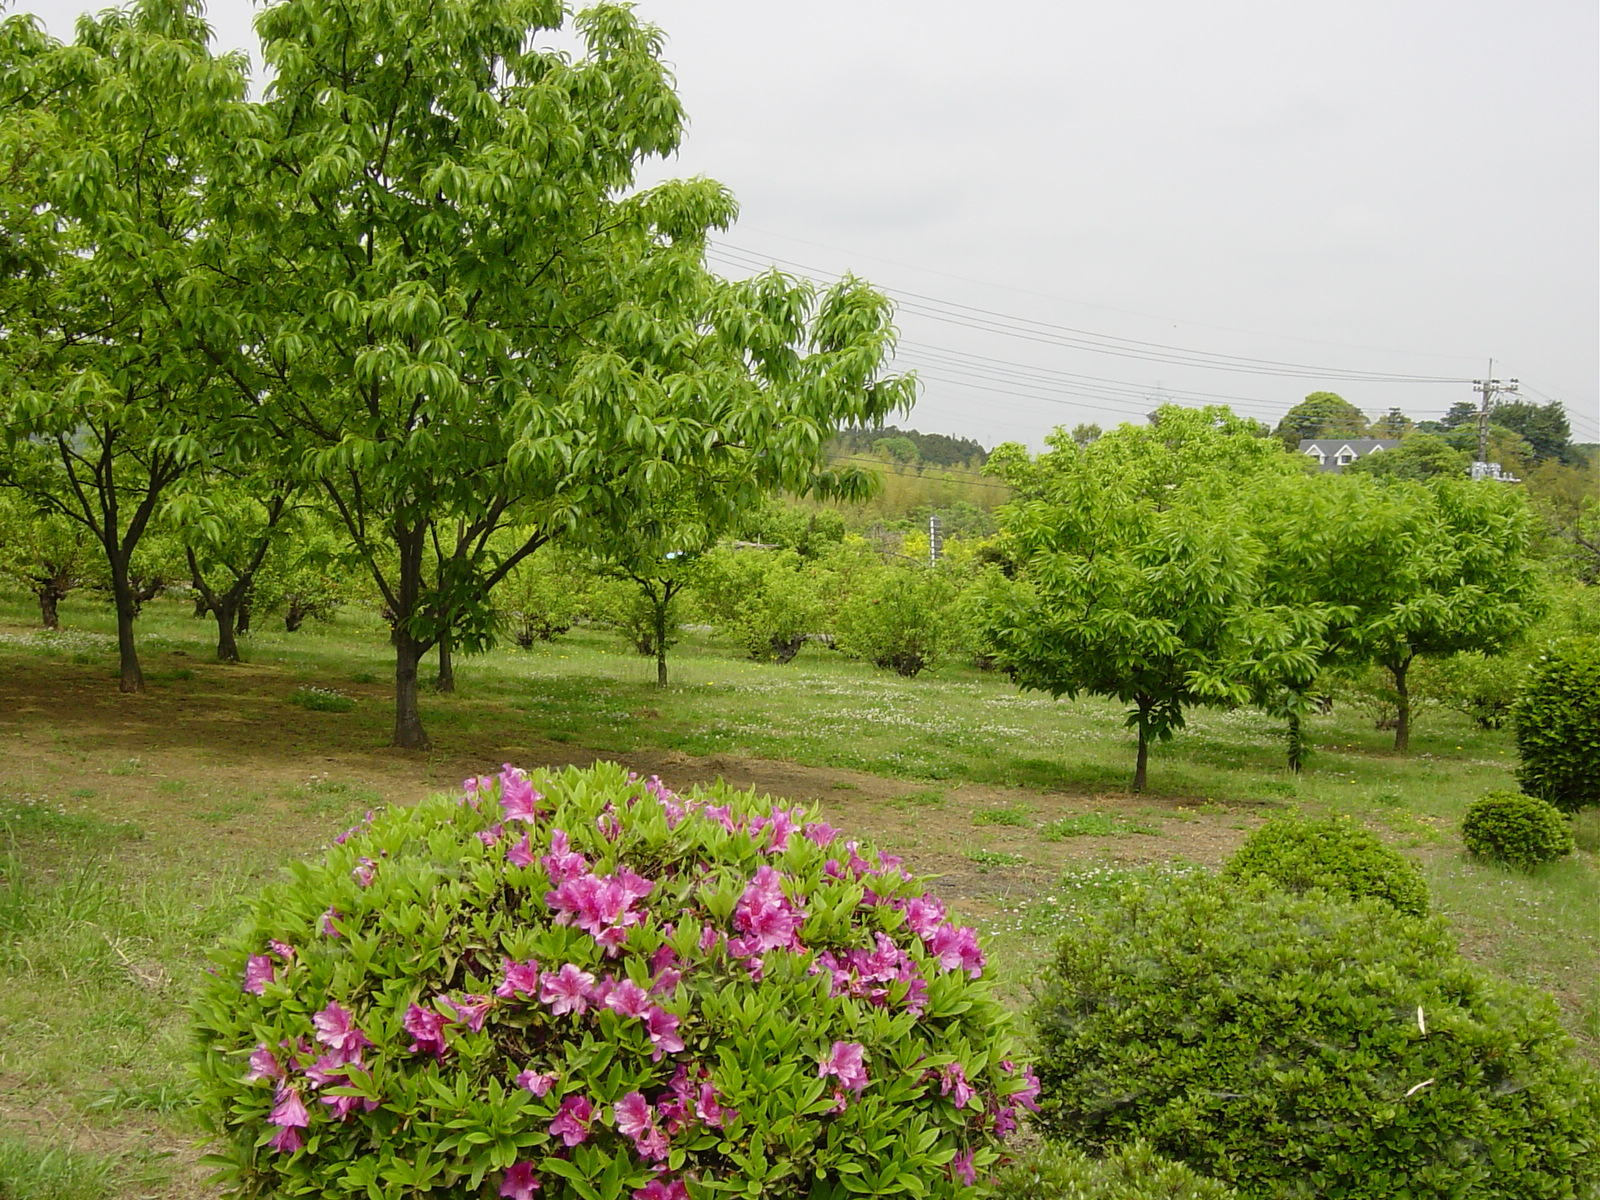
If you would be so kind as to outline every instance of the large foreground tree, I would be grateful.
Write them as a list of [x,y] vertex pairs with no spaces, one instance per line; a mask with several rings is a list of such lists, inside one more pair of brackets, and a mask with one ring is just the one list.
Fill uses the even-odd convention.
[[0,344],[0,426],[6,439],[0,482],[89,532],[105,557],[117,618],[122,691],[144,690],[132,629],[141,599],[131,578],[132,563],[171,486],[199,464],[238,453],[238,406],[194,336],[210,315],[194,290],[202,243],[216,235],[206,213],[206,166],[224,142],[245,133],[244,66],[239,58],[214,58],[197,4],[173,0],[147,0],[133,9],[80,19],[76,44],[65,47],[42,35],[29,18],[9,18],[0,37],[0,140],[9,171],[2,184],[6,224],[3,340]]
[[259,354],[252,368],[230,367],[235,384],[278,434],[299,444],[306,477],[338,514],[389,610],[396,656],[394,744],[427,747],[417,699],[418,660],[443,638],[471,650],[492,636],[491,588],[543,542],[630,523],[641,497],[703,474],[719,481],[716,503],[732,509],[775,487],[802,487],[817,477],[827,437],[837,425],[876,423],[911,399],[911,380],[881,376],[893,343],[887,302],[854,279],[824,293],[776,274],[735,284],[715,279],[704,267],[705,236],[733,221],[732,198],[705,179],[633,190],[639,164],[676,148],[684,120],[660,53],[660,36],[623,6],[601,5],[576,18],[581,54],[541,47],[569,14],[547,0],[374,0],[356,6],[282,0],[257,20],[274,79],[259,143],[240,147],[255,172],[228,217],[257,231],[249,252],[215,264]]

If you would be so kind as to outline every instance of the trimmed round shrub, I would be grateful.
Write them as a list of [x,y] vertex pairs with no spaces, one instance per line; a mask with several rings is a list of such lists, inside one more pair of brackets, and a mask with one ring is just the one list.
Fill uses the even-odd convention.
[[1491,792],[1469,806],[1462,824],[1463,841],[1469,852],[1479,857],[1525,869],[1560,858],[1574,850],[1574,839],[1569,820],[1552,804],[1537,797],[1511,792]]
[[1225,866],[1223,876],[1236,880],[1262,877],[1291,892],[1302,893],[1315,888],[1350,899],[1373,896],[1404,912],[1424,916],[1430,905],[1425,877],[1415,864],[1381,842],[1376,835],[1344,818],[1312,820],[1280,815],[1252,833]]
[[1411,917],[1380,901],[1297,896],[1261,883],[1239,886],[1210,879],[1128,890],[1119,904],[1084,918],[1064,936],[1032,1012],[1042,1091],[1038,1123],[1046,1136],[1094,1149],[1142,1137],[1157,1151],[1255,1198],[1550,1200],[1590,1196],[1600,1183],[1600,1075],[1574,1057],[1549,996],[1489,979],[1460,958],[1441,920]]
[[1600,638],[1574,638],[1556,645],[1539,656],[1528,670],[1524,685],[1512,708],[1520,765],[1517,778],[1523,790],[1569,813],[1600,803]]
[[1060,1144],[1039,1147],[1001,1170],[995,1178],[995,1200],[1234,1200],[1238,1193],[1226,1185],[1199,1175],[1185,1165],[1161,1158],[1145,1143],[1135,1143],[1098,1158]]
[[288,881],[265,889],[239,934],[215,955],[215,969],[195,1002],[201,1109],[225,1183],[245,1195],[493,1197],[667,1200],[717,1196],[828,1197],[899,1192],[936,1198],[966,1195],[1037,1091],[1030,1071],[1015,1066],[1005,1013],[991,996],[973,929],[955,926],[915,877],[803,812],[720,787],[685,797],[606,765],[529,778],[512,768],[407,810],[390,810],[342,836],[320,864],[295,866]]

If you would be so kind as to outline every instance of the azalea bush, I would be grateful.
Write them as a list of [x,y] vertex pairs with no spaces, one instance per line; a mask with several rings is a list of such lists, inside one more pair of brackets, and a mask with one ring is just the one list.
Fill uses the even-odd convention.
[[1224,867],[1223,877],[1235,880],[1265,878],[1288,891],[1302,893],[1314,888],[1351,899],[1367,897],[1382,899],[1401,911],[1421,916],[1429,910],[1428,888],[1421,870],[1402,854],[1383,844],[1375,834],[1345,818],[1309,819],[1281,814],[1252,833]]
[[377,816],[343,836],[321,863],[296,865],[288,881],[266,889],[240,933],[222,949],[195,1005],[201,1106],[223,1181],[244,1195],[479,1196],[655,1200],[710,1196],[833,1197],[859,1193],[962,1196],[980,1179],[1037,1091],[1030,1072],[1014,1063],[1006,1015],[991,995],[974,930],[956,925],[914,876],[805,813],[720,787],[685,797],[606,765],[555,775],[504,772],[467,781],[461,793]]

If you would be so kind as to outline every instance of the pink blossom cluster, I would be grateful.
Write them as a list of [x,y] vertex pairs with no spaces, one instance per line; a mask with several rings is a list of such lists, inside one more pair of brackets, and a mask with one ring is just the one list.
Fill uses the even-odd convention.
[[902,1002],[905,1009],[914,1016],[920,1016],[927,1006],[927,982],[918,963],[883,932],[876,932],[876,949],[853,949],[841,959],[828,950],[818,953],[810,968],[812,974],[828,971],[831,976],[831,996],[847,995],[864,1000],[877,1007],[889,1007],[892,992],[889,984],[905,984],[905,992]]
[[626,942],[629,928],[642,923],[646,914],[634,907],[654,890],[654,883],[625,868],[614,874],[602,877],[586,873],[563,879],[554,889],[546,893],[545,900],[558,924],[573,924],[592,936],[608,955],[615,955]]
[[[309,1113],[303,1100],[308,1087],[316,1089],[353,1087],[351,1072],[368,1070],[361,1053],[375,1045],[355,1023],[352,1014],[335,1001],[312,1016],[315,1044],[304,1040],[280,1043],[281,1055],[261,1042],[250,1056],[245,1082],[272,1081],[276,1086],[273,1106],[267,1120],[279,1130],[267,1143],[275,1151],[293,1153],[305,1145],[301,1130],[309,1127]],[[359,1094],[327,1093],[319,1098],[340,1121],[359,1108],[369,1112],[375,1110],[379,1101]]]

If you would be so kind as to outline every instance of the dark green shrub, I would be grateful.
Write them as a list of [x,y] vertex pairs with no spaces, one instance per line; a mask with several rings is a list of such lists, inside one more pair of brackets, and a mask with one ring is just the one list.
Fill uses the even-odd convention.
[[1543,798],[1568,813],[1600,803],[1600,638],[1574,638],[1556,645],[1537,657],[1528,672],[1523,688],[1512,708],[1520,764],[1518,779],[1524,792]]
[[1065,1146],[1043,1146],[1023,1156],[997,1174],[995,1182],[994,1200],[1232,1200],[1238,1194],[1228,1186],[1195,1173],[1185,1165],[1161,1158],[1144,1143],[1135,1143],[1097,1158]]
[[1342,818],[1315,820],[1277,816],[1249,836],[1224,869],[1224,876],[1237,881],[1260,876],[1291,892],[1302,893],[1315,887],[1346,898],[1374,897],[1385,901],[1402,911],[1421,916],[1428,911],[1429,899],[1425,880],[1417,865],[1384,844],[1373,833]]
[[1573,1056],[1550,997],[1483,976],[1460,957],[1441,921],[1408,916],[1377,900],[1337,901],[1320,894],[1296,896],[1262,883],[1231,885],[1212,879],[1130,889],[1115,904],[1085,916],[1065,935],[1032,1012],[1043,1092],[1038,1123],[1046,1135],[1092,1149],[1137,1139],[1256,1200],[1392,1200],[1573,1200],[1600,1186],[1600,1076]]
[[724,788],[684,797],[608,764],[587,771],[468,779],[462,793],[383,813],[264,893],[195,999],[200,1112],[231,1194],[254,1196],[532,1197],[695,1200],[736,1193],[771,1200],[841,1200],[857,1193],[955,1200],[986,1172],[1036,1089],[1015,1057],[1006,1014],[991,994],[973,929],[955,926],[914,877],[805,813]]
[[1569,819],[1547,801],[1534,796],[1508,792],[1494,792],[1485,795],[1470,806],[1463,820],[1462,833],[1467,850],[1476,856],[1526,869],[1561,857],[1573,851],[1574,839]]

